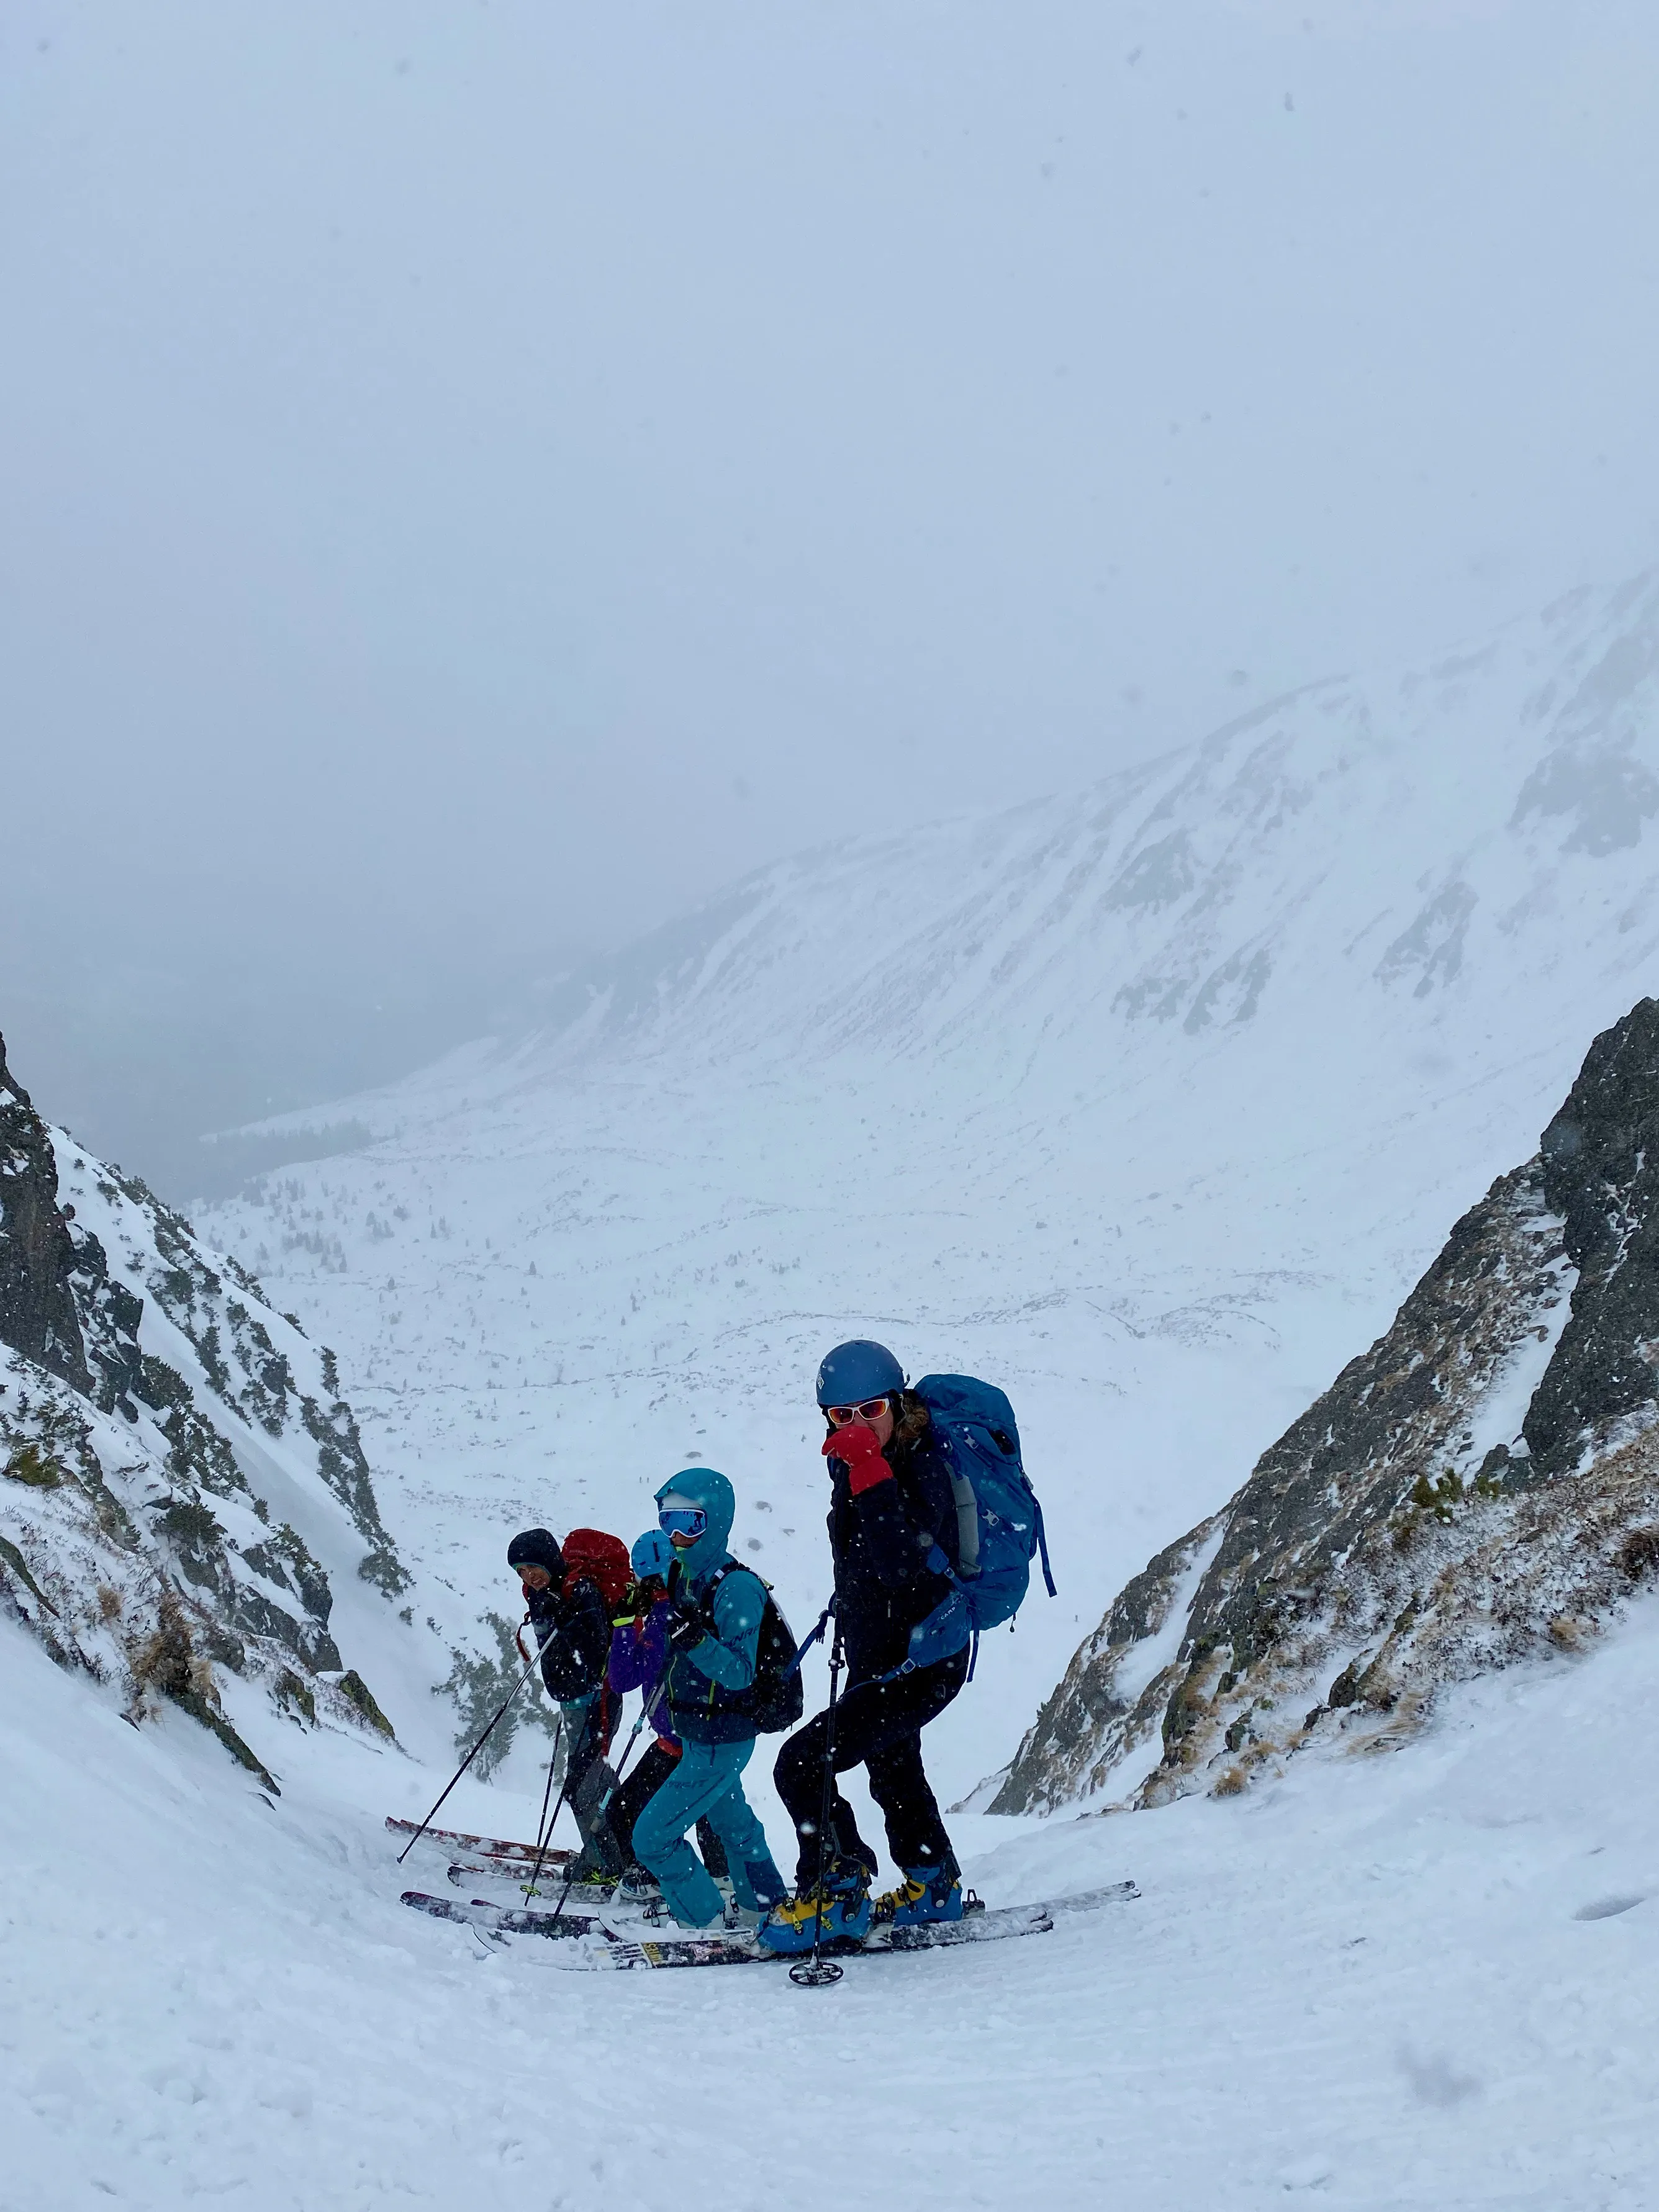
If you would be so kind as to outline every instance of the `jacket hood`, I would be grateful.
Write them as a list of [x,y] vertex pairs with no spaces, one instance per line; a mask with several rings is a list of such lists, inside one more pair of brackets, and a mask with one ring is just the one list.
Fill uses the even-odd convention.
[[522,1565],[537,1565],[545,1569],[555,1584],[562,1581],[565,1570],[561,1547],[551,1533],[544,1528],[538,1528],[520,1533],[511,1541],[507,1549],[507,1565],[514,1569]]
[[691,1505],[701,1507],[708,1515],[708,1526],[695,1545],[674,1552],[686,1577],[695,1583],[711,1572],[727,1556],[727,1544],[735,1516],[735,1495],[729,1480],[719,1471],[704,1468],[686,1468],[660,1486],[655,1496],[659,1504],[671,1496],[684,1498]]

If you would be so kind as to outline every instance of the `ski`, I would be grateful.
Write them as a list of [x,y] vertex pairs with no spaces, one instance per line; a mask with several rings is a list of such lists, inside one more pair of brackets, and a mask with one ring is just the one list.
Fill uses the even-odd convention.
[[[751,1930],[650,1935],[648,1921],[632,1923],[586,1910],[554,1913],[473,1899],[444,1899],[412,1890],[402,1893],[401,1903],[433,1917],[466,1924],[495,1942],[522,1935],[560,1941],[594,1938],[570,1964],[603,1972],[719,1965],[792,1963],[801,1955],[763,1949]],[[950,1948],[1051,1931],[1056,1917],[1082,1914],[1139,1896],[1132,1880],[1045,1903],[1020,1906],[970,1909],[961,1920],[901,1927],[878,1925],[865,1939],[825,1943],[824,1953],[840,1958]]]
[[[521,1894],[530,1894],[529,1879],[534,1866],[515,1860],[493,1860],[477,1856],[451,1861],[446,1874],[451,1885],[459,1889],[485,1879],[511,1885]],[[562,1852],[556,1861],[550,1856],[544,1861],[537,1894],[541,1894],[548,1888],[562,1889],[570,1854]],[[577,1885],[579,1890],[587,1885]]]
[[[464,1832],[428,1827],[421,1832],[417,1822],[387,1815],[384,1826],[392,1835],[412,1838],[419,1832],[423,1843],[429,1842],[453,1856],[466,1852],[493,1863],[480,1871],[498,1872],[503,1863],[511,1868],[527,1867],[533,1869],[538,1856],[536,1847],[526,1844]],[[549,1848],[542,1856],[544,1868],[566,1865],[574,1854],[567,1848]]]
[[[902,1928],[876,1927],[861,1941],[845,1940],[823,1945],[823,1954],[841,1958],[883,1955],[1009,1939],[1051,1930],[1054,1923],[1047,1907],[1041,1905],[969,1912],[958,1922],[941,1922]],[[776,1953],[761,1947],[753,1933],[745,1932],[703,1936],[611,1938],[605,1948],[589,1948],[580,1957],[580,1965],[600,1971],[647,1970],[721,1965],[757,1964],[791,1965],[807,1954]]]
[[531,1934],[551,1939],[571,1938],[603,1932],[599,1919],[589,1911],[567,1912],[556,1917],[552,1913],[501,1905],[483,1900],[463,1901],[458,1899],[445,1899],[411,1890],[401,1893],[400,1903],[434,1918],[467,1924],[493,1937]]
[[[907,1927],[877,1926],[863,1941],[825,1943],[824,1954],[840,1958],[908,1953],[1009,1939],[1053,1930],[1055,1917],[1083,1914],[1137,1898],[1140,1893],[1132,1880],[1052,1901],[1029,1905],[969,1911],[957,1922],[937,1922]],[[591,1942],[560,1962],[577,1970],[638,1971],[709,1966],[797,1963],[803,1954],[781,1954],[763,1948],[750,1931],[660,1936],[626,1934],[621,1929],[606,1928],[603,1941]]]
[[1057,1917],[1091,1912],[1113,1903],[1132,1901],[1142,1894],[1132,1879],[1048,1902],[1046,1910]]

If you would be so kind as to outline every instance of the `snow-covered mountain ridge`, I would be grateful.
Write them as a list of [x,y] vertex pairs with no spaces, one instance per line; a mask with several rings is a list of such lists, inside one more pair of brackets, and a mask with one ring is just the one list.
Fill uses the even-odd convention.
[[[532,1052],[506,1063],[520,1079],[608,1054],[672,1050],[684,1061],[718,1066],[743,1054],[947,1049],[1020,1067],[1025,1054],[1072,1037],[1093,1073],[1103,1022],[1175,1023],[1193,1037],[1299,1005],[1315,978],[1420,997],[1523,957],[1534,979],[1583,965],[1583,931],[1557,928],[1580,902],[1613,896],[1617,934],[1659,928],[1648,869],[1620,866],[1659,808],[1659,579],[1644,576],[1608,593],[1578,592],[1474,648],[1381,679],[1328,679],[1248,714],[1203,741],[1089,787],[1017,809],[845,839],[834,816],[824,837],[566,984]],[[513,1079],[469,1066],[461,1085],[474,1098]],[[419,1084],[391,1092],[399,1110],[414,1110]]]
[[1593,1033],[1656,980],[1659,885],[1647,823],[1659,799],[1659,583],[1575,598],[1422,672],[1316,684],[1184,750],[1073,795],[1006,813],[842,839],[842,808],[818,848],[750,878],[571,986],[559,1020],[527,1042],[475,1048],[393,1089],[328,1108],[378,1133],[368,1152],[274,1176],[212,1223],[340,1352],[396,1496],[399,1535],[487,1603],[510,1522],[647,1518],[650,1486],[690,1451],[727,1465],[754,1505],[748,1537],[793,1610],[815,1610],[824,1571],[807,1399],[817,1352],[854,1330],[889,1337],[910,1366],[989,1372],[1014,1395],[1060,1554],[1064,1606],[1029,1605],[967,1716],[937,1728],[963,1788],[981,1773],[988,1725],[1016,1738],[1113,1588],[1219,1500],[1352,1348],[1377,1333],[1441,1241],[1447,1216],[1529,1149]]

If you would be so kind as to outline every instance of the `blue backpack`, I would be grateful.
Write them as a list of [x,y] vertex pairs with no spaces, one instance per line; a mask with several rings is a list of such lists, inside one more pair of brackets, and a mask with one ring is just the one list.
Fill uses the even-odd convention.
[[908,1656],[896,1673],[905,1674],[957,1652],[972,1639],[976,1648],[969,1669],[971,1680],[979,1633],[1012,1619],[1028,1593],[1031,1560],[1040,1554],[1048,1595],[1057,1595],[1049,1565],[1041,1506],[1023,1469],[1018,1429],[1012,1406],[1003,1391],[974,1377],[953,1375],[926,1376],[911,1387],[927,1409],[934,1437],[950,1473],[957,1515],[959,1569],[953,1570],[938,1546],[929,1555],[927,1565],[951,1583],[951,1594],[910,1632]]

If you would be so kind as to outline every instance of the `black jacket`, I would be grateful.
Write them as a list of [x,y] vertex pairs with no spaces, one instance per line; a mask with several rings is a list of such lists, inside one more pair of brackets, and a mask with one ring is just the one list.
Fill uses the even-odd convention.
[[854,1498],[843,1462],[830,1458],[833,1486],[828,1525],[835,1566],[836,1616],[849,1662],[849,1686],[898,1668],[909,1654],[909,1632],[951,1595],[951,1583],[924,1564],[936,1544],[953,1569],[959,1562],[958,1522],[948,1469],[927,1432],[908,1444],[894,1438],[884,1455],[894,1471],[894,1480],[878,1483]]
[[532,1639],[539,1644],[551,1636],[542,1654],[542,1676],[549,1693],[556,1701],[567,1702],[580,1698],[599,1688],[605,1679],[612,1627],[604,1597],[596,1583],[585,1577],[577,1581],[567,1599],[555,1585],[543,1590],[526,1592]]

